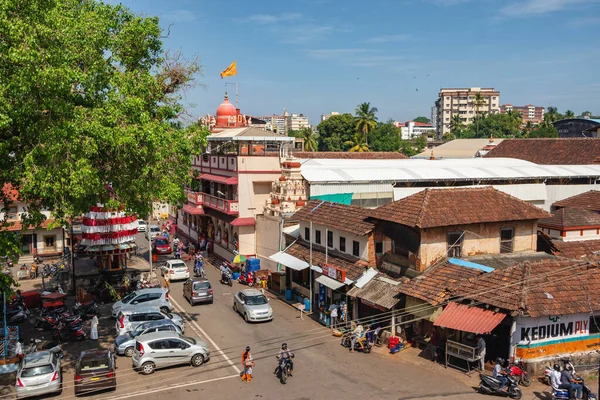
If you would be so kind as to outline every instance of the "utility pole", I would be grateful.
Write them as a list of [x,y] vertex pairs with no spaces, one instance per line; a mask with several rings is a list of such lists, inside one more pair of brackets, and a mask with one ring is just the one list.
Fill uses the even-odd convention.
[[71,217],[70,224],[70,250],[71,248],[70,255],[71,262],[72,276],[73,281],[72,285],[74,294],[77,297],[76,277],[75,270],[74,249],[74,243],[73,224],[73,220]]
[[149,247],[148,252],[149,256],[150,274],[148,278],[149,281],[152,277],[152,270],[153,266],[152,259],[152,254],[151,233],[150,229],[151,218],[151,214],[149,214],[148,222],[147,227],[146,233],[148,236],[148,243]]

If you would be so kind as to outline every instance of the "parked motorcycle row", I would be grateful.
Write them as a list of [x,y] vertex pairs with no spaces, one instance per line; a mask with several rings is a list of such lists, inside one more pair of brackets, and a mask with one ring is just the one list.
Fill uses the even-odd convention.
[[52,336],[55,341],[82,341],[88,337],[83,325],[84,321],[100,315],[97,304],[93,301],[84,305],[78,303],[73,307],[72,311],[62,308],[49,311],[42,308],[39,316],[36,321],[35,326],[40,329],[47,330],[52,330]]

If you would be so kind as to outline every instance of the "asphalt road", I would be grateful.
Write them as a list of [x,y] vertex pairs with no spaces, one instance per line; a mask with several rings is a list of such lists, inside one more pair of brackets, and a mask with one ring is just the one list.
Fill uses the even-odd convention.
[[[270,300],[275,316],[272,322],[247,324],[232,308],[233,293],[246,287],[234,282],[233,288],[219,284],[219,271],[207,265],[207,273],[214,289],[214,304],[191,306],[182,296],[183,282],[172,282],[170,298],[175,312],[182,314],[187,320],[185,335],[197,337],[209,343],[211,348],[211,359],[201,367],[181,366],[160,370],[149,376],[144,376],[132,370],[130,358],[117,357],[117,390],[100,393],[85,397],[106,400],[135,399],[189,399],[190,395],[211,399],[246,399],[250,398],[283,399],[447,399],[463,400],[489,398],[475,393],[472,387],[457,379],[455,374],[433,365],[429,368],[411,364],[401,357],[376,354],[350,353],[340,345],[340,339],[332,336],[330,330],[307,317],[301,320],[298,311],[276,299]],[[105,311],[101,320],[100,343],[88,342],[68,345],[64,366],[64,389],[60,399],[74,399],[72,365],[73,355],[81,349],[100,346],[112,348],[114,336],[114,320]],[[284,341],[295,354],[295,373],[283,386],[273,374],[276,363],[275,355]],[[251,348],[256,363],[252,383],[240,381],[241,353],[248,344]],[[144,253],[145,240],[139,240],[140,254]]]

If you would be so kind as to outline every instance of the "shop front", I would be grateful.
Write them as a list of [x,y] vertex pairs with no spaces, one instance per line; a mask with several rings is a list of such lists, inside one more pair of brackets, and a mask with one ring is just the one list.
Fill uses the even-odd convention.
[[352,319],[351,317],[353,306],[352,299],[347,296],[352,282],[347,280],[345,271],[330,264],[323,264],[322,267],[313,266],[312,269],[316,272],[315,276],[314,285],[315,291],[313,295],[313,301],[316,306],[313,311],[318,313],[320,323],[326,326],[330,326],[331,322],[330,315],[333,308],[338,308],[338,324],[343,324]]

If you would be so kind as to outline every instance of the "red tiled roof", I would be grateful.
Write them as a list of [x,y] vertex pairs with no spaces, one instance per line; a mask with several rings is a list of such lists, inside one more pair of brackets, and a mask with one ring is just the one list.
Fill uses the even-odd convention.
[[404,294],[427,302],[435,306],[441,304],[449,299],[462,280],[474,278],[484,273],[482,270],[460,266],[445,262],[445,263],[428,268],[424,273],[404,284],[399,286],[399,292]]
[[600,259],[600,240],[582,240],[566,241],[555,239],[551,239],[546,233],[539,231],[538,234],[538,249],[558,257],[562,257],[577,260],[587,260]]
[[238,218],[234,219],[231,223],[232,226],[254,226],[256,222],[254,217],[246,217],[242,218]]
[[560,208],[552,213],[551,217],[538,220],[538,226],[543,227],[549,227],[561,229],[579,227],[593,227],[600,226],[600,214],[596,212],[581,209],[569,208]]
[[232,177],[215,175],[206,173],[204,173],[199,175],[198,179],[206,180],[219,183],[230,185],[234,185],[238,184],[238,180],[237,177]]
[[186,205],[183,206],[182,210],[187,213],[193,215],[205,215],[203,207],[201,206],[196,207],[191,205],[186,204]]
[[299,159],[406,159],[407,157],[398,152],[296,152],[292,154]]
[[294,214],[293,219],[315,223],[343,231],[359,235],[366,235],[374,229],[374,224],[366,221],[371,211],[371,210],[356,206],[346,205],[320,200],[310,200],[307,204]]
[[446,328],[478,334],[488,334],[502,322],[507,315],[498,311],[498,313],[477,307],[470,307],[466,305],[450,302],[434,322],[434,325]]
[[495,270],[468,281],[463,280],[461,286],[455,290],[455,294],[500,308],[512,311],[521,310],[532,317],[585,313],[600,310],[600,269],[598,264],[571,260],[559,259],[555,261],[542,261],[534,263],[524,263],[501,270]]
[[425,228],[491,222],[534,220],[552,215],[539,208],[491,187],[482,188],[427,189],[405,198],[380,207],[372,211],[371,217],[412,227]]
[[433,129],[433,125],[429,123],[425,123],[416,121],[409,120],[411,121],[406,121],[404,125],[406,126],[411,122],[413,122],[415,126],[426,127],[432,127]]
[[577,195],[558,201],[553,204],[554,207],[565,207],[574,208],[593,211],[600,212],[600,191],[593,190]]
[[18,190],[10,183],[6,183],[5,182],[2,188],[2,193],[5,198],[6,196],[6,199],[11,201],[14,202],[18,200],[19,194]]
[[[329,252],[327,258],[327,264],[329,264],[346,271],[347,278],[354,281],[359,278],[368,267],[368,262],[355,257],[338,255],[337,253]],[[310,250],[307,243],[297,241],[284,252],[308,263],[310,262]],[[312,265],[322,267],[325,263],[325,255],[323,247],[313,244],[312,259]]]
[[[23,227],[22,221],[18,220],[20,221],[10,221],[8,222],[9,226],[5,228],[0,228],[0,230],[16,231],[20,231],[24,228]],[[39,228],[43,229],[47,229],[50,224],[55,222],[55,219],[48,219],[44,220]],[[26,229],[32,230],[37,228],[34,226],[30,226]]]
[[596,164],[600,163],[600,138],[542,138],[538,139],[505,139],[483,157],[491,157],[514,158],[529,161],[537,164],[556,165],[577,165]]

